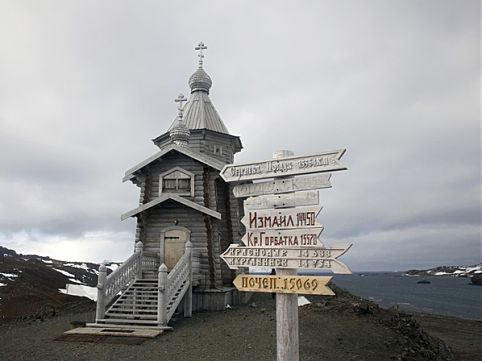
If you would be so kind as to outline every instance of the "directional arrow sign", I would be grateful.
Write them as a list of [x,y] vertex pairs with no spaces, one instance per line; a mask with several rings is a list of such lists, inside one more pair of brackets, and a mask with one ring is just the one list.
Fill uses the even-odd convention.
[[267,178],[293,176],[298,175],[318,173],[343,170],[347,169],[339,161],[346,150],[340,150],[305,156],[297,156],[252,163],[226,165],[222,170],[220,174],[223,179],[227,182],[239,182],[243,181]]
[[332,271],[334,273],[347,274],[351,274],[350,270],[345,264],[335,259],[346,252],[352,245],[346,245],[327,247],[287,247],[283,248],[273,247],[268,248],[246,247],[231,244],[229,247],[221,256],[230,269],[237,269],[240,267],[260,267],[283,268],[324,269]]
[[328,287],[326,286],[332,277],[330,276],[280,276],[250,275],[242,274],[237,276],[233,282],[237,289],[241,291],[256,292],[266,292],[300,294],[335,295],[333,291]]
[[322,246],[321,242],[319,242],[318,238],[324,227],[316,227],[314,228],[304,228],[288,230],[266,230],[256,231],[248,230],[241,240],[246,246],[255,247],[279,247],[279,248],[287,246]]
[[244,197],[275,194],[291,192],[297,191],[318,189],[331,187],[330,179],[331,174],[324,174],[284,179],[276,179],[272,181],[267,181],[255,183],[245,183],[234,186],[233,193],[236,197]]
[[273,209],[268,210],[250,211],[249,209],[245,209],[245,215],[241,221],[247,229],[253,230],[262,229],[285,229],[308,228],[320,227],[321,226],[316,217],[323,207],[320,206],[309,206],[305,207],[301,207],[275,210]]
[[272,195],[267,195],[255,197],[251,197],[245,200],[244,203],[245,208],[251,210],[263,209],[276,208],[283,208],[301,206],[319,205],[319,191],[305,191],[303,192],[296,192],[288,194]]

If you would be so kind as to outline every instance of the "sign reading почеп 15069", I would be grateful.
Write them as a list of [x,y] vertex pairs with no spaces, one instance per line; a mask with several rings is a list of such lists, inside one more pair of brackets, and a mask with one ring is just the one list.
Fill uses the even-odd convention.
[[320,153],[320,154],[305,156],[297,156],[259,162],[235,165],[226,165],[220,173],[221,177],[227,182],[252,180],[284,176],[293,176],[314,173],[329,172],[347,169],[339,161],[346,150],[342,149],[337,151]]

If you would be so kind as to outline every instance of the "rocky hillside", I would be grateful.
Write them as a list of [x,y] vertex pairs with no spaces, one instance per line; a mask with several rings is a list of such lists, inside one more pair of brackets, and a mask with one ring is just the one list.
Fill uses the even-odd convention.
[[[98,264],[78,262],[67,262],[40,256],[18,254],[14,251],[0,246],[0,322],[22,319],[34,318],[41,319],[52,316],[62,311],[83,309],[93,307],[92,299],[95,294],[95,287],[97,283]],[[109,264],[110,272],[116,268],[118,264]]]

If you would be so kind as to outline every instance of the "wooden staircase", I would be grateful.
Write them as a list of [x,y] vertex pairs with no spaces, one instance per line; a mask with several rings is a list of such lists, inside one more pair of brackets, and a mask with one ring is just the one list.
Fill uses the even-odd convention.
[[99,323],[108,324],[127,325],[158,326],[157,317],[158,319],[158,283],[157,279],[140,279],[133,282],[114,302],[105,313],[105,317],[96,321]]
[[[191,245],[189,241],[186,245],[186,252],[173,269],[168,273],[167,267],[163,264],[159,267],[156,278],[152,277],[152,267],[145,267],[147,261],[142,258],[142,252],[138,251],[108,277],[105,276],[105,269],[100,271],[101,275],[99,278],[96,323],[89,326],[102,327],[135,328],[146,328],[169,329],[168,324],[183,299],[184,301],[184,316],[190,317],[192,308],[192,276]],[[146,268],[150,269],[144,273]]]

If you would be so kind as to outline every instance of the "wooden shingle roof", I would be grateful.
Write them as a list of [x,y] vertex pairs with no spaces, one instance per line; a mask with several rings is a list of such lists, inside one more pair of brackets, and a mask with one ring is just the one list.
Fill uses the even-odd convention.
[[139,163],[125,172],[125,175],[122,180],[124,182],[130,180],[135,177],[135,173],[151,163],[155,161],[171,151],[175,151],[185,155],[200,162],[205,164],[215,169],[220,170],[224,167],[225,164],[219,160],[208,157],[204,154],[198,152],[183,146],[180,146],[173,144],[172,144],[162,149],[150,157]]
[[121,217],[122,221],[130,217],[136,216],[138,214],[147,210],[168,200],[172,200],[205,214],[220,220],[222,217],[220,213],[200,205],[185,198],[174,194],[165,194],[161,196],[128,212],[124,213]]

